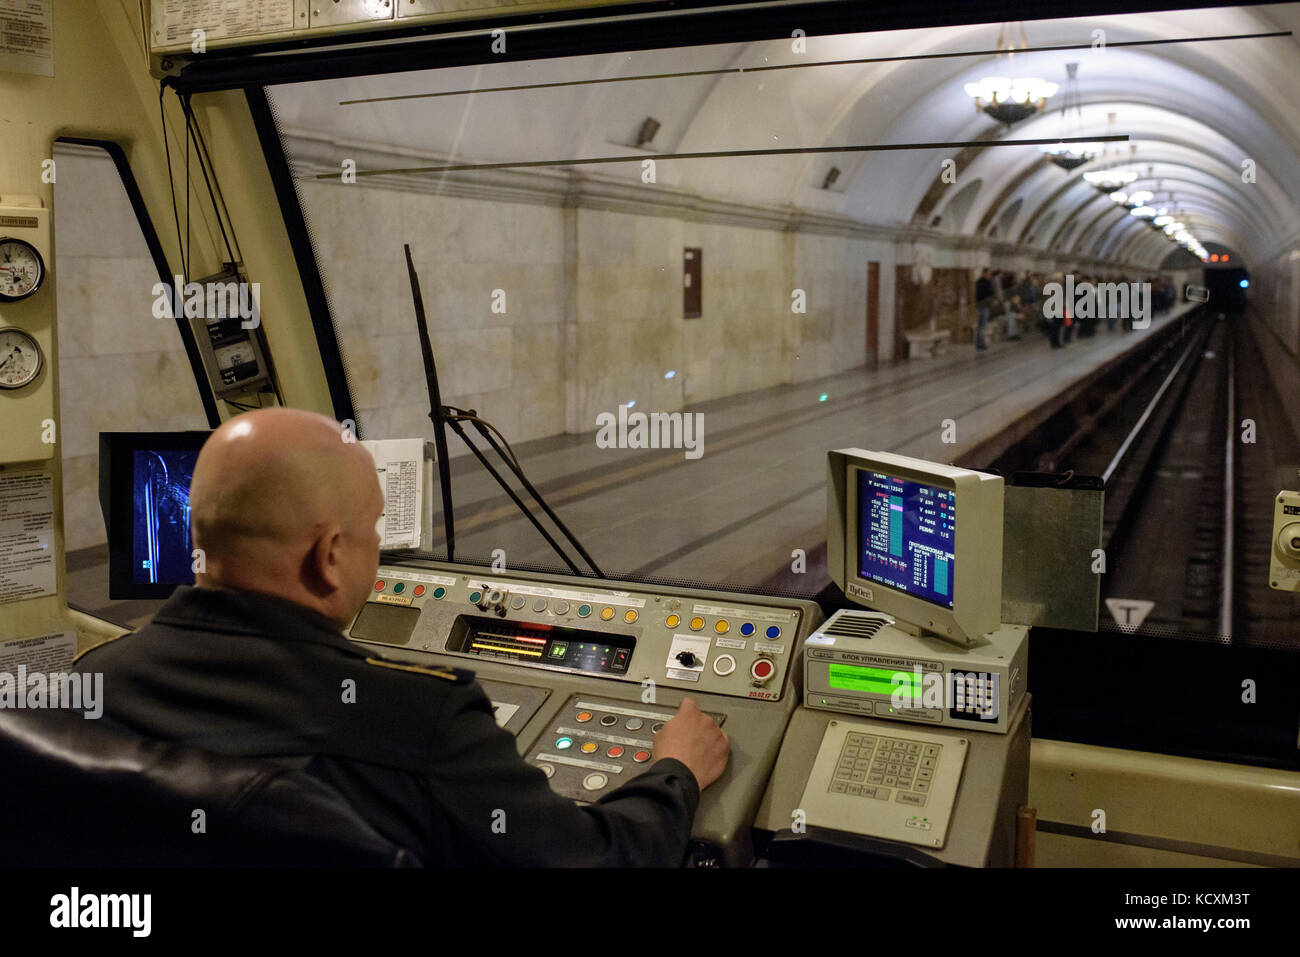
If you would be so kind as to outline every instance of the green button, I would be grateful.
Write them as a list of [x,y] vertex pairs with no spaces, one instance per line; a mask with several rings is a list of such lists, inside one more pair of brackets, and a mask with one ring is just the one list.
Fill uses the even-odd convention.
[[474,591],[470,593],[468,601],[472,604],[478,604],[481,600],[483,594],[479,591]]
[[393,589],[394,593],[401,594],[405,589],[405,583],[399,582],[394,585]]
[[568,737],[562,737],[556,740],[556,748],[563,750],[571,747],[573,743],[572,739]]
[[586,604],[583,604],[578,607],[577,612],[580,617],[588,617],[591,613],[592,609],[590,605]]
[[439,586],[434,589],[432,593],[434,598],[439,600],[445,597],[446,593],[446,588]]

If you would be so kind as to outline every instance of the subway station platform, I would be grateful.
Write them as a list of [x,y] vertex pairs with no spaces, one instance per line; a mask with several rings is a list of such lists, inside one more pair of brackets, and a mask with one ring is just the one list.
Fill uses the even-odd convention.
[[[1044,335],[1029,329],[1022,341],[1002,341],[980,355],[972,346],[951,346],[939,357],[914,359],[877,370],[864,369],[705,403],[688,411],[703,414],[703,456],[691,461],[681,450],[599,449],[593,432],[527,443],[516,449],[523,469],[608,575],[722,582],[738,587],[755,587],[790,565],[794,548],[809,552],[825,540],[825,451],[850,445],[952,463],[1025,419],[1046,417],[1078,386],[1195,307],[1182,302],[1140,331],[1107,331],[1103,321],[1093,338],[1075,338],[1063,349],[1053,349]],[[505,549],[506,561],[558,565],[560,561],[470,456],[453,459],[457,555],[490,561],[494,549]],[[435,515],[435,540],[442,542],[440,510]],[[951,441],[945,442],[945,420],[952,420]],[[478,410],[490,422],[492,409]]]

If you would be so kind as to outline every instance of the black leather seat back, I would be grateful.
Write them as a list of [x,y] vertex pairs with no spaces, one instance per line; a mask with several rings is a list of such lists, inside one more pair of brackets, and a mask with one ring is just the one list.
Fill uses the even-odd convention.
[[420,866],[414,856],[382,837],[335,792],[310,776],[267,760],[231,757],[127,734],[73,712],[0,710],[0,771],[4,781],[0,811],[0,866],[371,866]]

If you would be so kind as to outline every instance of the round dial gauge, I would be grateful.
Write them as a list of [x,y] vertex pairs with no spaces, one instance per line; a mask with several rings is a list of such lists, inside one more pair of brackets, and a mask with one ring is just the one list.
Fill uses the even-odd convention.
[[28,334],[19,328],[0,328],[0,389],[19,389],[33,382],[39,374],[43,363],[42,354],[36,341]]
[[45,266],[37,248],[22,240],[0,236],[0,301],[18,301],[31,295],[39,289],[45,277]]

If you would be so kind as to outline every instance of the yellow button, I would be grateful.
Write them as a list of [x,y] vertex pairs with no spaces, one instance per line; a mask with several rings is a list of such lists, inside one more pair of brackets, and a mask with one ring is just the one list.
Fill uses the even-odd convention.
[[699,631],[703,627],[704,621],[702,617],[697,616],[691,619],[690,624],[690,629]]
[[608,621],[614,617],[614,608],[607,606],[602,609],[600,615],[601,619]]
[[670,614],[666,620],[666,626],[670,628],[674,628],[678,626],[680,622],[680,617],[675,614]]
[[637,611],[630,609],[625,612],[624,619],[626,623],[634,623],[638,617]]
[[724,619],[719,619],[715,625],[715,631],[719,634],[726,634],[729,630],[729,623]]
[[595,742],[588,741],[581,745],[581,751],[585,753],[592,753],[596,751],[598,747]]

